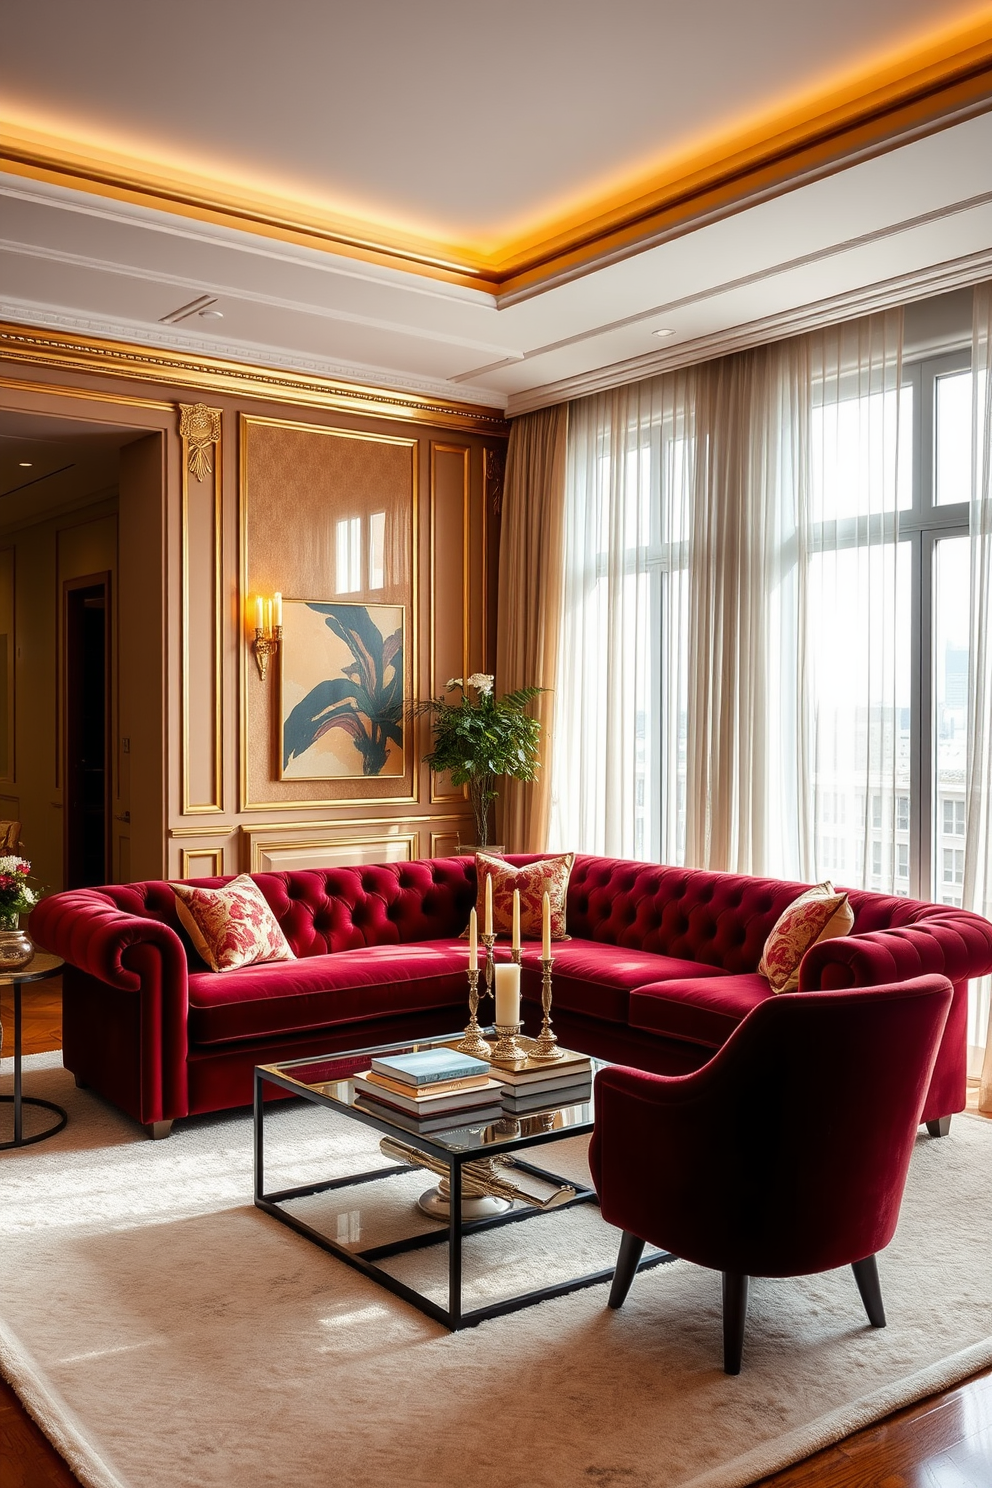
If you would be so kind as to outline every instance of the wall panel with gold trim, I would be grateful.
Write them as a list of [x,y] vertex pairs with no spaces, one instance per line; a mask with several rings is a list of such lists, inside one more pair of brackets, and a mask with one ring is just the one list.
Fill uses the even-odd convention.
[[196,405],[179,404],[182,445],[181,537],[182,553],[182,697],[181,814],[195,816],[224,810],[223,738],[222,723],[223,666],[222,411]]
[[[477,671],[485,671],[486,651],[485,637],[486,529],[482,493],[482,452],[461,444],[432,441],[430,451],[431,615],[430,670],[430,695],[435,698],[445,693],[447,681],[457,676],[464,680]],[[447,774],[431,778],[431,802],[445,804],[467,800],[465,788],[453,786]]]
[[[242,546],[240,604],[246,627],[253,596],[282,592],[284,599],[403,607],[406,675],[416,677],[418,649],[418,439],[243,415],[240,483]],[[356,747],[353,775],[313,780],[279,779],[281,653],[263,681],[245,646],[243,650],[242,681],[243,745],[241,809],[247,811],[363,804],[390,801],[412,803],[418,799],[419,778],[412,738],[408,739],[401,777],[362,776],[362,756]]]

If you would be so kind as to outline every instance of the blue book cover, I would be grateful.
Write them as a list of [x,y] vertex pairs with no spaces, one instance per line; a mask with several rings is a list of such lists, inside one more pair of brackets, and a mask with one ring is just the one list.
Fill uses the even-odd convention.
[[490,1073],[490,1066],[487,1062],[445,1047],[402,1054],[372,1058],[371,1068],[381,1074],[414,1086],[418,1086]]

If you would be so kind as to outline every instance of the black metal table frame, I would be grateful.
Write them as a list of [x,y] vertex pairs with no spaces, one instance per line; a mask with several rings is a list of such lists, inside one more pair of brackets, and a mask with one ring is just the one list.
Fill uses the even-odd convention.
[[[55,1103],[36,1097],[22,1095],[22,1013],[21,994],[23,981],[41,981],[60,972],[61,964],[41,975],[13,978],[17,974],[0,975],[0,981],[9,980],[13,988],[14,1010],[13,1095],[0,1094],[0,1102],[13,1105],[13,1137],[11,1141],[0,1142],[0,1151],[27,1146],[52,1136],[64,1128],[68,1120],[67,1112]],[[23,1136],[23,1105],[29,1105],[47,1109],[58,1115],[60,1119],[43,1130],[27,1137]]]
[[[304,1090],[299,1083],[257,1066],[254,1073],[254,1199],[256,1206],[453,1331],[612,1280],[614,1266],[545,1287],[529,1290],[481,1307],[462,1309],[462,1245],[464,1236],[533,1218],[547,1211],[529,1207],[488,1218],[466,1221],[461,1219],[462,1167],[487,1155],[479,1150],[452,1152],[425,1138],[397,1127],[368,1113]],[[360,1251],[352,1251],[281,1207],[286,1201],[410,1173],[409,1166],[396,1165],[268,1193],[264,1192],[264,1085],[265,1081],[310,1100],[312,1104],[349,1115],[385,1135],[395,1137],[449,1164],[450,1210],[447,1226]],[[448,1304],[446,1308],[394,1277],[378,1263],[397,1255],[443,1243],[448,1243]],[[525,1136],[513,1143],[512,1151],[581,1134],[581,1126]],[[534,1165],[516,1160],[515,1169],[556,1185],[569,1181]],[[586,1202],[598,1202],[594,1188],[578,1187],[574,1198],[556,1207],[555,1212]],[[638,1272],[674,1259],[668,1252],[653,1252],[641,1258]]]

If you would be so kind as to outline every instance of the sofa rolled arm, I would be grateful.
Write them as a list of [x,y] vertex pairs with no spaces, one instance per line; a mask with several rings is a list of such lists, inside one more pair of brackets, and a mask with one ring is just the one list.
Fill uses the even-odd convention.
[[864,932],[817,943],[806,954],[800,966],[799,991],[825,991],[881,985],[929,974],[943,975],[956,985],[992,972],[992,924],[972,911],[935,907],[931,916],[903,926]]
[[108,895],[95,888],[61,892],[42,900],[30,914],[29,929],[32,939],[40,948],[61,956],[66,963],[120,990],[139,992],[143,975],[129,963],[131,947],[148,946],[155,948],[162,960],[163,983],[180,992],[186,1002],[188,969],[185,948],[177,933],[159,920],[135,915],[120,909]]

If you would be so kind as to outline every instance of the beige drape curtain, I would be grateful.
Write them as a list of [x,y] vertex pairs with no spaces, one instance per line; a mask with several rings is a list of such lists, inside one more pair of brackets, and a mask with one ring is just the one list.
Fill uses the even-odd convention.
[[[969,726],[966,783],[966,829],[963,904],[992,919],[992,284],[983,284],[974,291],[973,348],[973,484],[970,519],[971,575],[971,613],[969,658]],[[992,1115],[992,1016],[990,1012],[990,978],[985,978],[971,989],[977,1000],[976,1013],[987,1022],[988,1034],[979,1092],[980,1109]]]
[[497,807],[497,839],[511,852],[541,852],[547,844],[554,735],[553,722],[562,602],[563,531],[568,405],[560,405],[517,418],[511,426],[504,489],[500,544],[497,625],[496,692],[537,685],[548,690],[533,703],[533,714],[542,722],[541,769],[534,783],[503,779]]

